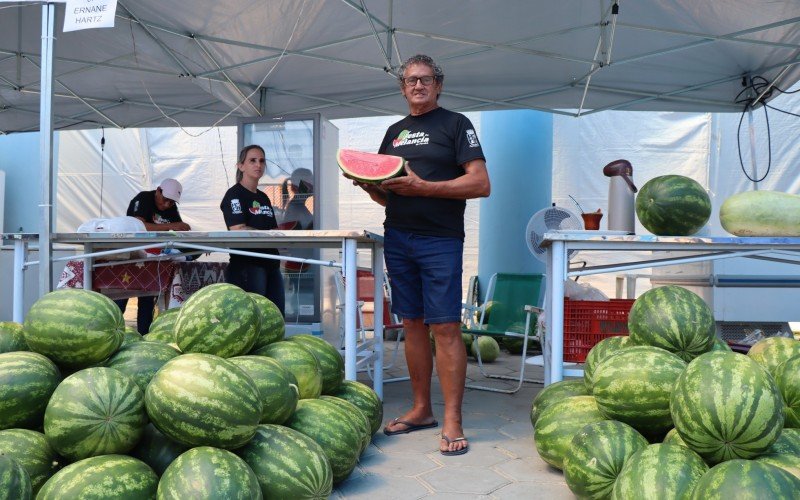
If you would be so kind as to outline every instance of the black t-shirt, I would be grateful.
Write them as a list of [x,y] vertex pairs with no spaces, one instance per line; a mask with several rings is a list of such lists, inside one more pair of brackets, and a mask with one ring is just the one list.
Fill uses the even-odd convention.
[[[409,115],[389,127],[378,152],[400,156],[408,161],[410,168],[422,179],[430,181],[441,181],[450,180],[464,175],[463,165],[472,160],[485,158],[473,126],[464,115],[441,108],[437,108],[420,116]],[[424,197],[408,197],[389,192],[387,201],[385,226],[421,235],[464,238],[464,222],[465,200]]]
[[[277,228],[277,223],[272,205],[267,195],[258,189],[254,194],[238,182],[226,192],[220,205],[224,218],[227,227],[243,224],[258,230],[268,230]],[[278,261],[265,259],[243,257],[231,254],[231,259],[236,260],[241,259],[268,265],[278,265]],[[243,248],[239,250],[270,254],[278,254],[277,249],[265,249]]]
[[150,191],[143,191],[139,193],[131,200],[126,213],[127,216],[138,217],[149,223],[164,224],[178,222],[182,222],[176,204],[165,210],[159,210],[156,205],[155,198],[156,190]]

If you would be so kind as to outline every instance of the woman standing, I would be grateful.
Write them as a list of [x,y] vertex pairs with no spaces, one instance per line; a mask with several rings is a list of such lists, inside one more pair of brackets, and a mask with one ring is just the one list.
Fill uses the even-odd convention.
[[[228,189],[220,205],[228,230],[269,230],[278,227],[273,207],[267,195],[258,188],[258,183],[265,171],[266,162],[264,149],[257,145],[249,145],[242,149],[238,157],[236,177],[237,184]],[[238,286],[246,291],[263,295],[274,303],[284,315],[285,299],[283,281],[278,260],[244,256],[231,254],[227,274],[227,282]],[[244,248],[238,250],[277,255],[277,249],[250,249]]]

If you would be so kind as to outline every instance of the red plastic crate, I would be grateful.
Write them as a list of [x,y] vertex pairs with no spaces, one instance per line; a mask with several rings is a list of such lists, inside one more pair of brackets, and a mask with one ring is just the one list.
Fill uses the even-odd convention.
[[627,324],[629,311],[634,303],[634,299],[613,299],[609,301],[575,301],[564,298],[564,351],[563,360],[569,362],[584,362],[590,349],[600,341],[613,336],[628,335],[628,328]]

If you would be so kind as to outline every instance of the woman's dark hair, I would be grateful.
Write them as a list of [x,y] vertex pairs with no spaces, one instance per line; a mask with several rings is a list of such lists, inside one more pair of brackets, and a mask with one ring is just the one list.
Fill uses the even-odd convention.
[[243,164],[250,150],[257,149],[259,150],[266,156],[264,149],[258,145],[253,144],[246,146],[240,151],[236,168],[236,181],[237,183],[241,181],[243,177],[243,172],[239,169],[239,165]]

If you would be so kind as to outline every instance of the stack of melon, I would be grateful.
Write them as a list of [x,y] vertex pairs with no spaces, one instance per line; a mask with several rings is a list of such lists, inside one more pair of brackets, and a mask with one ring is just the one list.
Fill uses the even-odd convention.
[[747,355],[737,354],[716,338],[713,314],[700,297],[679,286],[665,286],[648,291],[634,303],[629,316],[629,337],[611,337],[596,344],[587,357],[583,379],[563,381],[544,388],[533,401],[531,413],[536,448],[543,460],[564,472],[566,483],[579,498],[650,499],[691,498],[800,498],[800,342],[792,338],[772,337],[759,341]]
[[126,332],[120,310],[108,297],[86,290],[60,290],[46,295],[33,305],[23,325],[0,323],[0,489],[12,498],[207,498],[324,498],[350,474],[382,421],[382,403],[370,387],[344,379],[344,363],[337,349],[321,339],[304,333],[284,340],[285,324],[273,302],[224,283],[200,289],[179,309],[159,315],[146,336]]

